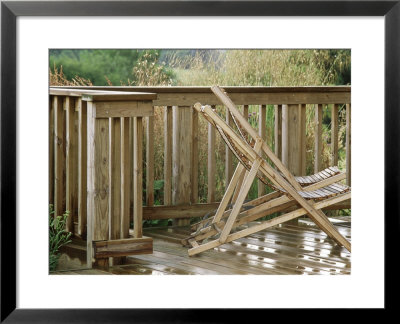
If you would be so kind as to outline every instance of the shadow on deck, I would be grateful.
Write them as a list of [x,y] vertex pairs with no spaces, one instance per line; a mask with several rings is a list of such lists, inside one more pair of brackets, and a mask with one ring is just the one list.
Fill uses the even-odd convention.
[[[176,275],[259,274],[333,274],[348,275],[351,271],[351,256],[347,250],[339,246],[323,232],[316,227],[314,223],[306,219],[302,219],[296,224],[285,223],[275,227],[223,245],[217,248],[202,253],[193,257],[188,256],[187,249],[180,244],[181,239],[188,235],[191,230],[187,227],[149,228],[144,230],[144,235],[152,237],[154,241],[154,254],[127,257],[126,264],[112,267],[107,270],[93,269],[81,269],[77,270],[57,271],[52,274],[107,274]],[[332,219],[341,234],[350,240],[351,236],[350,222],[346,219]],[[60,261],[63,269],[68,268],[78,256],[76,255]]]

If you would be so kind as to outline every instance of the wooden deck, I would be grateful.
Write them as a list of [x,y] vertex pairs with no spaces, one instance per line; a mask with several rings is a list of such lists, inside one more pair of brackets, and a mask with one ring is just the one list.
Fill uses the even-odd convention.
[[[311,274],[338,275],[347,275],[351,273],[351,254],[345,249],[338,246],[310,221],[302,218],[297,224],[284,224],[246,237],[192,257],[188,256],[187,249],[180,244],[180,240],[190,233],[189,227],[147,228],[143,234],[154,238],[154,254],[128,257],[125,265],[110,267],[107,271],[95,269],[83,269],[83,266],[76,270],[58,271],[52,274],[66,274],[71,275],[90,274],[108,275],[112,274],[151,275],[205,275],[256,274],[260,275],[275,274],[292,274],[307,275]],[[348,218],[333,219],[340,233],[350,240],[351,236],[350,222]],[[68,263],[64,263],[64,268],[68,267]]]

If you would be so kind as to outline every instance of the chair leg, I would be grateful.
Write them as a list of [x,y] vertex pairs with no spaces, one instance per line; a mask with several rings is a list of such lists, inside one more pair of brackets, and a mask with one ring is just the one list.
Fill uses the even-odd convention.
[[222,216],[225,211],[228,204],[232,196],[242,174],[242,173],[247,172],[246,171],[242,164],[238,164],[233,175],[228,187],[225,192],[222,200],[212,221],[212,223],[216,223],[219,222]]
[[256,176],[261,163],[261,159],[257,159],[253,164],[251,169],[245,178],[244,182],[242,186],[236,202],[220,236],[219,242],[224,243],[231,230],[234,223],[241,209],[245,199],[252,184]]

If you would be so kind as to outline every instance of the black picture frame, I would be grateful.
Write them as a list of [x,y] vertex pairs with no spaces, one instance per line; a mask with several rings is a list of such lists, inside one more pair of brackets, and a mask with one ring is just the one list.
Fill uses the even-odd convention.
[[[16,179],[16,138],[17,134],[16,113],[16,19],[20,16],[384,16],[385,22],[385,152],[384,156],[385,172],[385,310],[396,308],[396,298],[390,298],[394,289],[398,286],[399,280],[394,268],[389,264],[398,254],[398,242],[391,243],[391,239],[399,237],[400,219],[400,176],[399,172],[400,140],[400,64],[400,0],[389,1],[218,1],[125,1],[121,2],[105,1],[1,1],[1,8],[1,322],[12,323],[57,323],[116,322],[120,323],[137,322],[174,322],[181,323],[204,322],[235,321],[236,314],[245,310],[214,310],[212,314],[203,310],[167,310],[103,309],[99,310],[83,309],[16,309],[16,192],[17,188]],[[253,319],[258,313],[252,313]]]

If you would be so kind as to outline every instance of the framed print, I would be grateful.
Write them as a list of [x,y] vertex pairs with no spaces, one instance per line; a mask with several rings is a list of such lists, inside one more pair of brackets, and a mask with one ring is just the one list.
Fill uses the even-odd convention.
[[[395,301],[388,296],[398,280],[390,261],[398,254],[395,238],[399,233],[399,172],[400,38],[400,1],[262,1],[2,1],[1,10],[1,320],[9,323],[29,321],[82,323],[90,321],[115,322],[222,322],[242,311],[249,315],[251,311],[264,312],[268,308],[393,308]],[[56,48],[135,48],[178,49],[199,48],[224,49],[317,48],[315,44],[321,44],[319,48],[351,49],[352,123],[352,143],[356,160],[352,160],[355,192],[354,200],[357,217],[351,230],[354,235],[352,256],[356,261],[350,275],[345,278],[326,280],[314,275],[300,280],[291,275],[272,280],[251,276],[230,277],[196,276],[196,281],[180,275],[166,280],[152,275],[140,280],[119,276],[48,276],[39,248],[45,240],[36,217],[42,214],[38,195],[48,184],[43,166],[48,153],[39,140],[48,137],[47,122],[43,123],[43,99],[48,100],[48,71],[49,57],[42,54]],[[332,297],[328,302],[310,301],[311,295],[322,290],[329,292],[324,298]],[[275,297],[268,303],[262,300],[267,290]],[[369,290],[362,293],[353,291],[363,288]],[[244,296],[250,297],[243,303]],[[36,72],[39,65],[42,72]],[[101,115],[100,107],[96,114]]]

